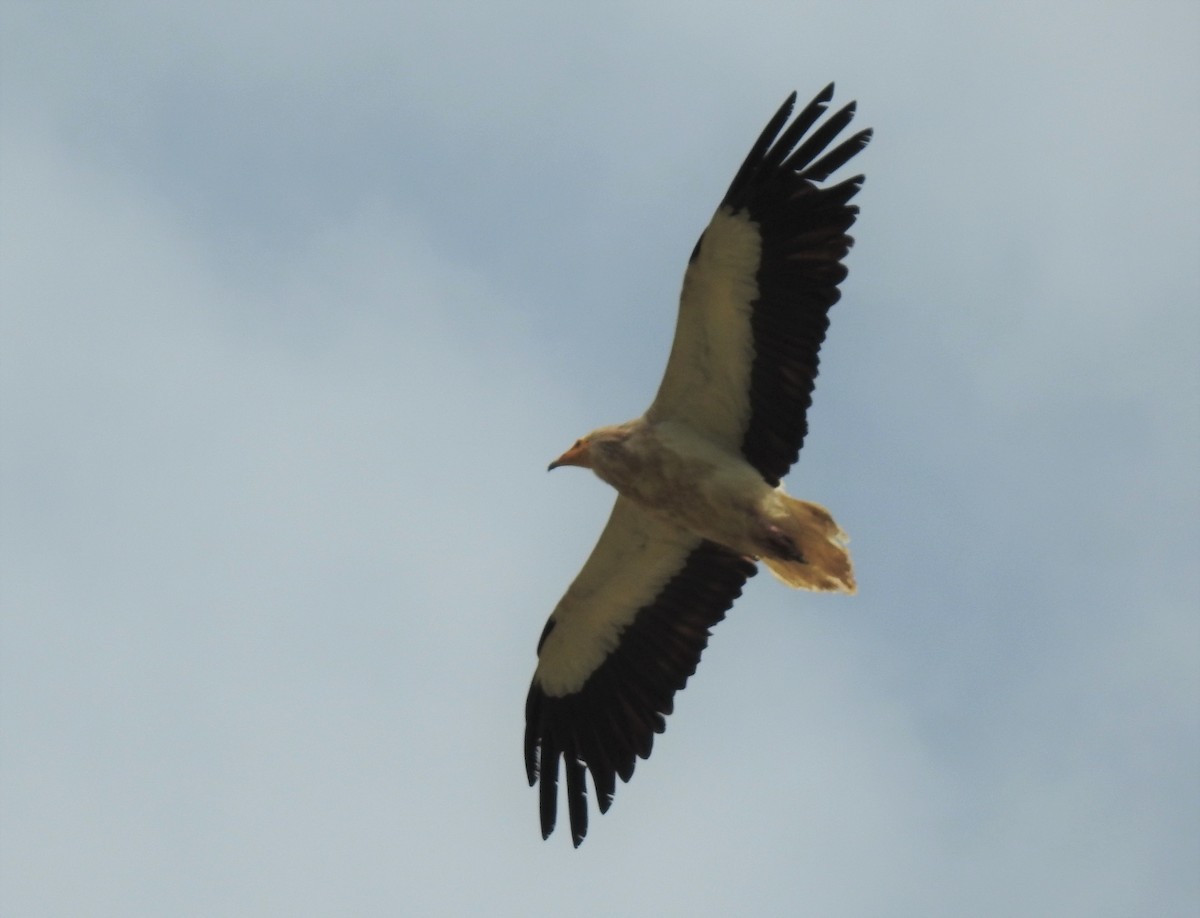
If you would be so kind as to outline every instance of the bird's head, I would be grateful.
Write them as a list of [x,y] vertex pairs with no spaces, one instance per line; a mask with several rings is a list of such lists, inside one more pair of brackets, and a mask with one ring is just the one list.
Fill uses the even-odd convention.
[[561,466],[572,465],[590,469],[594,467],[594,459],[597,451],[604,452],[611,446],[624,442],[631,434],[631,425],[627,424],[599,428],[579,439],[565,452],[548,466],[548,471]]

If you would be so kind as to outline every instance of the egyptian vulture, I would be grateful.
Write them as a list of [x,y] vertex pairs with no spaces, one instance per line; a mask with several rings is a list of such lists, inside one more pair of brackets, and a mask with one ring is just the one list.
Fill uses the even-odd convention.
[[538,783],[543,839],[555,829],[560,759],[565,769],[566,797],[573,842],[578,847],[589,826],[585,772],[589,772],[600,812],[608,811],[618,777],[628,782],[638,757],[648,758],[655,733],[662,733],[676,693],[694,672],[711,633],[762,560],[781,581],[795,588],[854,593],[855,583],[845,535],[823,507],[787,496],[780,481],[799,456],[829,309],[837,301],[857,208],[849,203],[864,182],[861,175],[827,186],[826,179],[868,144],[870,129],[830,146],[854,117],[853,101],[816,127],[833,95],[831,83],[790,122],[794,92],[761,132],[692,253],[684,277],[672,350],[656,398],[641,418],[586,434],[550,465],[587,467],[619,492],[611,516],[588,560],[548,619],[537,646],[538,662],[526,703],[525,765],[530,786]]

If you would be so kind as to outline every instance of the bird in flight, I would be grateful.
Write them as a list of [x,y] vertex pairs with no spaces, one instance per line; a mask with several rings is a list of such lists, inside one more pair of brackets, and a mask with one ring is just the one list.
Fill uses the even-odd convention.
[[794,588],[854,593],[855,583],[846,536],[824,507],[787,496],[780,482],[800,453],[829,308],[837,301],[858,208],[850,203],[864,182],[862,174],[830,185],[826,180],[869,142],[869,128],[833,144],[855,115],[853,102],[821,121],[834,92],[831,83],[788,123],[797,97],[794,92],[761,132],[692,253],[684,277],[673,346],[657,395],[643,417],[598,429],[581,438],[549,466],[587,467],[619,492],[610,517],[588,560],[552,613],[537,645],[538,662],[526,702],[525,763],[529,785],[539,784],[541,831],[547,839],[556,825],[560,763],[564,766],[567,808],[575,847],[588,831],[587,772],[601,813],[611,806],[617,779],[630,780],[637,756],[646,759],[678,692],[694,672],[710,635],[762,561],[777,578]]

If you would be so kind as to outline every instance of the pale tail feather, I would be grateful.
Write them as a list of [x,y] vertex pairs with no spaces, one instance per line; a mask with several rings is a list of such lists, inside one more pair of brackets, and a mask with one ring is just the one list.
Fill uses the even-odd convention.
[[810,590],[855,593],[856,587],[851,559],[847,548],[848,538],[824,507],[780,494],[790,514],[789,519],[778,524],[792,540],[804,558],[803,562],[778,560],[767,557],[762,558],[773,575],[791,587]]

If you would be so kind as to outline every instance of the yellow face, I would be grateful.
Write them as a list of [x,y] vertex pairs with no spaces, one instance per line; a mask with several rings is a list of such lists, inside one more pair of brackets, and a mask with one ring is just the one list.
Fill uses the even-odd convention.
[[578,439],[566,452],[548,466],[548,471],[560,466],[571,465],[587,468],[592,467],[589,452],[589,442],[587,438]]

